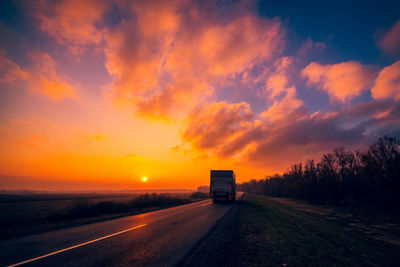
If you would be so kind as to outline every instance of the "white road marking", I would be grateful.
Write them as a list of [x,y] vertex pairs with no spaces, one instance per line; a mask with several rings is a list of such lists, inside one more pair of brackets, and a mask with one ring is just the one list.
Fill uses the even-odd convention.
[[21,265],[38,260],[44,258],[57,254],[79,247],[87,245],[104,239],[114,236],[143,227],[147,225],[148,224],[143,224],[122,231],[105,236],[89,241],[76,245],[63,249],[53,252],[34,258],[17,263],[10,265],[7,267],[12,267]]

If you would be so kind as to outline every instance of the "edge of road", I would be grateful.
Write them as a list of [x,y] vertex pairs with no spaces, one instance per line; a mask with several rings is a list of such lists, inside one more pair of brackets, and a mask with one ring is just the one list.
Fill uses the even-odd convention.
[[27,234],[19,234],[4,238],[0,238],[0,242],[5,242],[16,239],[22,238],[26,238],[32,236],[43,234],[51,232],[55,232],[69,229],[77,227],[82,227],[93,224],[101,223],[109,221],[116,220],[127,217],[139,215],[146,213],[156,212],[167,209],[179,207],[183,206],[203,202],[209,199],[195,200],[195,201],[183,204],[176,205],[165,207],[161,207],[149,208],[148,210],[134,211],[122,213],[109,214],[109,216],[89,217],[81,218],[82,222],[73,222],[63,221],[67,223],[65,225],[53,227],[49,229],[45,230],[41,230],[36,232],[32,232]]
[[[121,234],[147,225],[148,224],[143,224],[127,229],[123,229],[117,232],[113,232],[108,234],[104,234],[94,238],[84,241],[75,243],[71,245],[61,249],[49,252],[49,253],[34,257],[15,263],[4,265],[9,267],[22,265],[28,263],[57,254],[74,249],[75,248],[90,244],[101,240]],[[163,208],[151,211],[145,213],[154,213],[161,212],[167,209],[178,209],[186,205],[192,205],[194,206],[205,202],[210,199],[205,200],[201,200],[188,203],[167,208]],[[138,213],[140,214],[129,215],[118,218],[107,220],[101,221],[92,224],[106,223],[108,221],[117,220],[126,217],[139,215],[144,213]],[[60,231],[66,230],[70,227],[51,231],[45,233],[48,233]],[[83,224],[85,225],[74,226],[77,227],[85,227],[91,224]],[[31,235],[32,236],[43,234],[43,233]],[[25,238],[30,236],[26,236],[21,238]],[[3,266],[1,262],[0,266]]]
[[[207,241],[214,233],[219,226],[230,216],[232,216],[237,201],[241,201],[245,199],[245,193],[243,193],[240,198],[239,198],[234,202],[230,204],[231,206],[227,212],[217,221],[215,222],[205,235],[198,240],[189,250],[178,262],[175,266],[190,266],[186,264],[193,254],[195,254],[196,250],[202,247]],[[222,204],[218,204],[216,205],[220,205]]]

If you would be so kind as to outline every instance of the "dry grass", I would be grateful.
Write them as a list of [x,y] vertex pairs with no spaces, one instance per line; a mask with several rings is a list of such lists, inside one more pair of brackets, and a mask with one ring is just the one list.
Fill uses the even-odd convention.
[[[349,224],[350,220],[360,213],[364,214],[364,219],[368,217],[368,222],[362,222],[370,227],[374,227],[374,221],[379,220],[373,212],[363,212],[357,211],[354,216],[350,211],[341,211],[336,214],[334,208],[324,207],[316,207],[289,200],[279,200],[262,196],[248,195],[244,201],[237,201],[232,210],[221,222],[214,232],[195,252],[183,265],[188,266],[400,266],[400,247],[394,240],[399,240],[392,232],[394,228],[383,228],[387,236],[393,240],[380,239],[372,237],[372,233],[367,233],[365,229],[357,230],[358,226]],[[384,225],[397,227],[396,223],[392,222],[393,225]]]
[[75,195],[31,196],[5,197],[1,198],[0,207],[0,239],[7,239],[80,225],[136,214],[174,206],[196,201],[201,200],[196,194],[192,199],[188,193],[182,194],[165,194],[124,195],[109,195],[105,196],[93,195]]

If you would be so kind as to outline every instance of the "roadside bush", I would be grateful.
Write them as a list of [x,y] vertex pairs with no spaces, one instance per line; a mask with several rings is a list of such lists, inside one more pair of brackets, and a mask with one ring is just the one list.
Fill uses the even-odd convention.
[[96,203],[92,203],[87,200],[78,200],[72,203],[64,212],[64,217],[71,218],[78,218],[96,216],[106,214],[122,213],[127,212],[131,212],[138,211],[143,209],[165,207],[183,204],[190,202],[189,199],[180,198],[172,196],[169,194],[154,194],[143,194],[127,202],[123,202],[105,201]]

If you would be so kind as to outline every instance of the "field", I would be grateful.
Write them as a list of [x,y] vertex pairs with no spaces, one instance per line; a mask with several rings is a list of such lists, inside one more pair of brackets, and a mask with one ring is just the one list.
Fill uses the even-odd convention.
[[233,208],[217,226],[213,233],[199,246],[183,265],[188,266],[400,266],[400,226],[398,218],[385,215],[378,211],[366,208],[348,208],[318,207],[287,199],[277,199],[254,195],[248,195],[245,200],[236,202]]
[[66,194],[0,195],[0,227],[2,230],[0,233],[0,239],[7,239],[32,234],[74,226],[125,216],[172,206],[182,204],[197,200],[190,197],[191,192],[184,192],[167,195],[159,194],[155,196],[164,196],[165,206],[163,203],[152,201],[152,194],[148,195],[149,199],[142,198],[140,203],[132,203],[140,196],[145,196],[141,194]]

